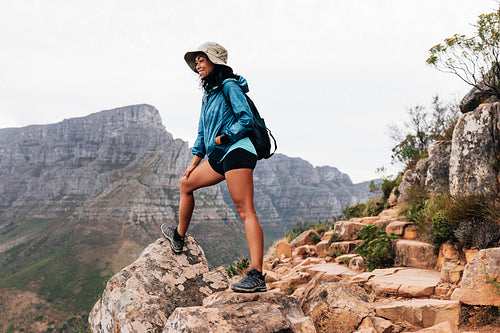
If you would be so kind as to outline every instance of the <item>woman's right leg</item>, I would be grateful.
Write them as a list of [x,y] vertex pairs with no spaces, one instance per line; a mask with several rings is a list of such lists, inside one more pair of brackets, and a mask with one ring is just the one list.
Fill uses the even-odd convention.
[[180,192],[179,217],[179,224],[177,230],[180,235],[184,236],[188,229],[195,205],[195,201],[193,192],[197,189],[208,186],[214,185],[225,179],[224,176],[213,170],[207,160],[206,160],[192,171],[188,178],[184,177],[183,176],[179,182]]

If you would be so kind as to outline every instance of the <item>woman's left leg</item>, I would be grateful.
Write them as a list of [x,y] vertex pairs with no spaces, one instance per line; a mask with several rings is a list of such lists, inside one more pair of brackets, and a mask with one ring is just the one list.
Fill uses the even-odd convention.
[[262,273],[263,257],[263,232],[256,214],[253,197],[254,195],[253,170],[244,168],[245,169],[236,169],[230,170],[225,173],[226,181],[231,197],[234,203],[239,216],[244,223],[247,240],[249,247],[251,259],[251,267]]

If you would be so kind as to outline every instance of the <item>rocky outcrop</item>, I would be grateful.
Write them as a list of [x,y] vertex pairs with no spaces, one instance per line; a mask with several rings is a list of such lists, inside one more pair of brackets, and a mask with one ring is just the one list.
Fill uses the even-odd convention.
[[460,117],[453,133],[452,146],[450,160],[450,195],[463,195],[467,193],[484,194],[498,193],[498,173],[500,138],[499,134],[500,129],[498,121],[500,113],[500,103],[486,104],[472,112],[466,113]]
[[500,306],[500,248],[482,249],[465,267],[460,285],[459,298],[460,302],[471,305],[487,305]]
[[427,172],[429,165],[429,157],[418,161],[414,169],[410,169],[406,171],[404,175],[401,183],[399,186],[399,191],[398,204],[401,204],[409,200],[411,188],[414,186],[425,186],[427,176]]
[[451,141],[436,141],[430,145],[428,150],[429,154],[429,163],[425,183],[425,187],[430,193],[434,195],[442,193],[447,193],[449,190],[449,168],[451,149]]
[[354,332],[361,322],[370,312],[370,300],[365,290],[355,284],[333,278],[326,276],[320,275],[310,282],[304,291],[300,300],[301,307],[306,315],[310,316],[314,322],[317,332]]
[[213,294],[205,299],[202,306],[177,308],[172,314],[166,323],[163,332],[179,333],[184,332],[214,333],[225,332],[267,332],[271,333],[275,332],[316,333],[312,319],[304,315],[296,299],[281,292],[275,292],[248,294],[238,294],[230,291],[226,291]]
[[170,314],[178,307],[201,305],[204,298],[218,291],[227,290],[229,283],[227,275],[223,267],[210,271],[202,249],[192,236],[187,236],[185,246],[185,251],[181,254],[174,254],[170,248],[169,242],[163,239],[159,239],[154,243],[148,246],[137,260],[112,277],[108,282],[101,299],[96,303],[89,316],[89,322],[92,332],[161,332]]

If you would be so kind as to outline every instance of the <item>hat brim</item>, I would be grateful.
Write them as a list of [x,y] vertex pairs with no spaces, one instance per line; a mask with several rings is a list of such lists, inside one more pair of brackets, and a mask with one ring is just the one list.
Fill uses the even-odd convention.
[[196,69],[196,64],[195,59],[197,54],[202,54],[206,56],[212,63],[219,65],[225,66],[231,68],[231,67],[221,61],[217,58],[216,57],[212,57],[207,53],[203,51],[197,50],[195,51],[191,51],[187,52],[184,56],[184,58],[189,67],[196,73],[199,73]]

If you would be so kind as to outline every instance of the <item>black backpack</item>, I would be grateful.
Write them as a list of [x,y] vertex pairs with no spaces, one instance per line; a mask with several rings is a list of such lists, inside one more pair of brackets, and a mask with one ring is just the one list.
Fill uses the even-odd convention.
[[[264,119],[260,115],[253,101],[245,94],[246,98],[251,110],[253,115],[254,125],[249,137],[253,144],[256,150],[258,159],[266,159],[272,156],[275,152],[277,148],[277,144],[275,139],[270,130],[266,126]],[[274,143],[274,149],[271,154],[271,138]]]
[[[275,139],[271,132],[267,127],[264,120],[260,115],[253,101],[245,93],[245,96],[252,112],[254,122],[252,130],[248,136],[250,139],[256,150],[258,160],[263,159],[268,159],[274,154],[277,149],[277,144]],[[274,149],[271,154],[271,138],[274,144]],[[228,105],[231,106],[230,102],[223,92],[224,98],[225,98]]]

